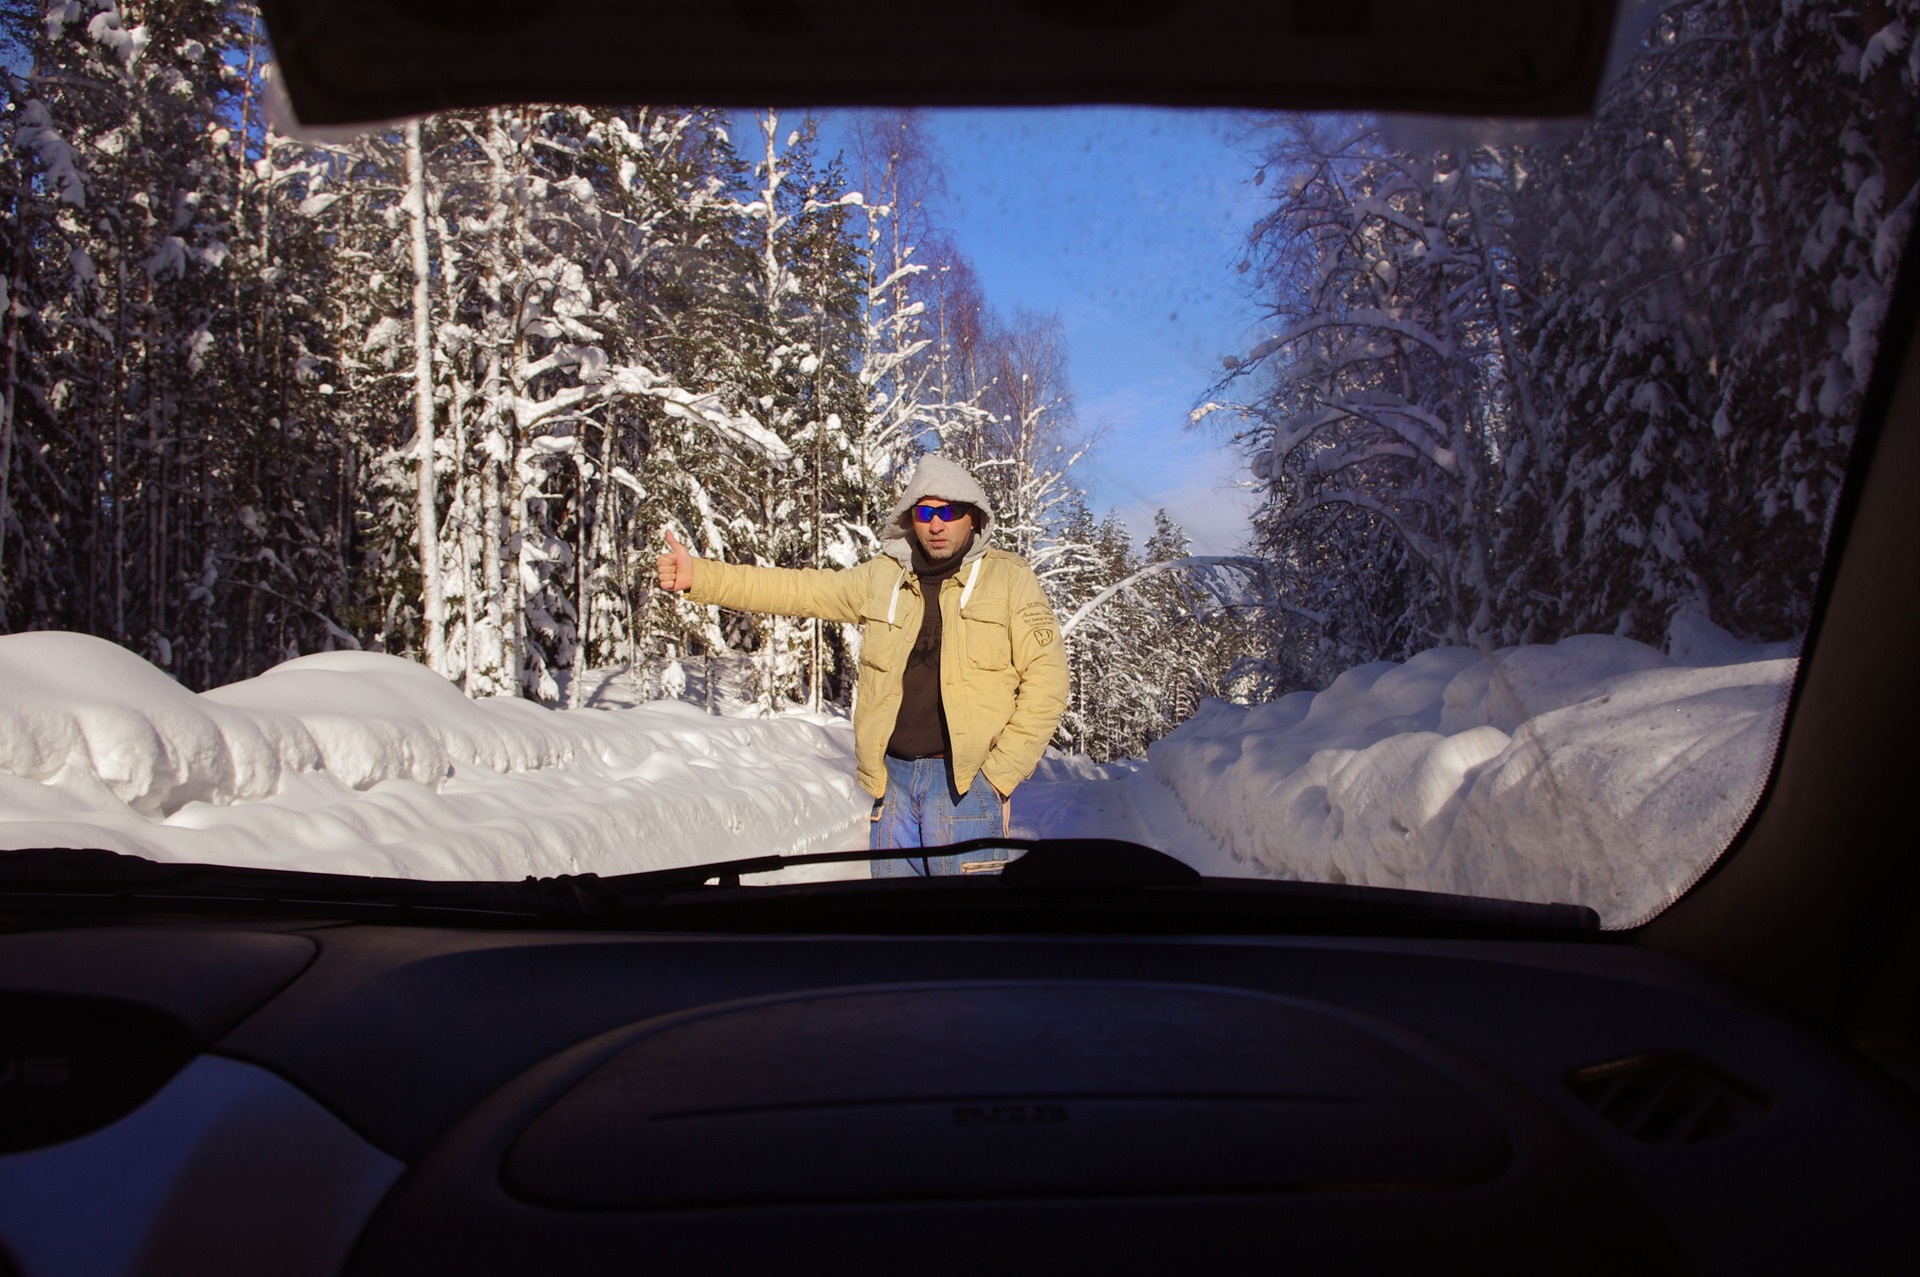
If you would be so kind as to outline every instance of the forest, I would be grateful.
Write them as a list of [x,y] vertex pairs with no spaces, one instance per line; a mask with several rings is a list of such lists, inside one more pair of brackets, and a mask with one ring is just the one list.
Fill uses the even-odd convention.
[[1221,269],[1238,269],[1267,336],[1195,390],[1195,437],[1241,451],[1263,499],[1239,563],[1195,563],[1170,519],[1137,548],[1117,516],[1094,513],[1074,473],[1096,431],[1077,415],[1060,319],[994,305],[941,216],[939,155],[919,114],[863,112],[830,150],[806,113],[649,106],[465,110],[337,139],[291,130],[256,11],[224,0],[0,0],[5,77],[0,158],[0,628],[78,630],[120,642],[193,689],[236,681],[299,653],[359,647],[417,658],[469,692],[575,704],[584,669],[750,652],[754,694],[771,706],[845,704],[858,637],[833,625],[713,612],[649,588],[662,529],[675,526],[697,553],[780,566],[846,566],[869,555],[903,469],[932,447],[974,466],[993,495],[1002,543],[1030,558],[1071,631],[1074,696],[1058,742],[1103,759],[1137,755],[1211,695],[1251,700],[1324,684],[1347,667],[1452,643],[1491,648],[1603,632],[1658,642],[1677,611],[1696,608],[1744,639],[1802,634],[1876,336],[1915,206],[1919,0],[1839,5],[1743,0],[1639,6],[1615,76],[1592,120],[1527,128],[1292,114],[1246,121],[1268,210]]
[[1264,162],[1254,178],[1278,187],[1239,264],[1263,303],[1269,337],[1226,364],[1195,415],[1233,437],[1265,492],[1252,537],[1293,611],[1276,613],[1263,654],[1269,690],[1323,685],[1347,667],[1450,643],[1492,649],[1598,632],[1661,644],[1676,613],[1704,615],[1748,642],[1798,641],[1807,631],[1825,544],[1896,269],[1912,230],[1920,159],[1920,6],[1909,0],[1848,6],[1787,0],[1628,4],[1613,74],[1590,121],[1525,125],[1293,116],[1265,122]]

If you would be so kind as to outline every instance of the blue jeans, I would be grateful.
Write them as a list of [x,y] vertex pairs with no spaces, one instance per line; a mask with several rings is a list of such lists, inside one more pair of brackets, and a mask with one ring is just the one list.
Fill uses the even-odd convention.
[[[885,796],[875,804],[869,847],[875,851],[942,846],[970,839],[1005,836],[1006,830],[1000,799],[984,776],[976,776],[966,795],[954,794],[946,758],[904,759],[886,756],[887,784]],[[960,873],[962,863],[1005,860],[1009,854],[1003,850],[979,850],[956,856],[924,856],[871,862],[871,873],[874,878],[954,875]]]

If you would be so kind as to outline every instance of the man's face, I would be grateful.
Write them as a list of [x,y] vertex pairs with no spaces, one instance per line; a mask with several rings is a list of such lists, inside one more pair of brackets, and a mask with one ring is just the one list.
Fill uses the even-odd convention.
[[[974,517],[971,508],[941,497],[928,496],[921,499],[912,515],[914,535],[928,561],[940,563],[967,547],[974,530]],[[920,507],[938,507],[952,506],[957,517],[949,521],[936,512],[926,523],[919,520]]]

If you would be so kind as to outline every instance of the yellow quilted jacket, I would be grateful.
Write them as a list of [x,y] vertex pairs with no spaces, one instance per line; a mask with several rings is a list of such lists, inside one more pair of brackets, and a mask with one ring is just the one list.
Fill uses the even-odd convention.
[[[1007,795],[1033,772],[1064,711],[1068,690],[1068,668],[1058,624],[1030,567],[1017,555],[990,548],[943,582],[939,599],[943,620],[940,687],[949,733],[954,784],[964,793],[981,773],[999,794]],[[854,568],[841,570],[773,569],[695,558],[690,596],[697,602],[756,612],[813,617],[860,625],[860,666],[854,710],[858,780],[875,798],[885,794],[884,754],[900,707],[904,669],[923,617],[919,578],[886,553]]]

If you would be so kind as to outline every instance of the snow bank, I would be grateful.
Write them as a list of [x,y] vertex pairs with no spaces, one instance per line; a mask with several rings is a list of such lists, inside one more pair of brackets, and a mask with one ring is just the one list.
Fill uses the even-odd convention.
[[792,715],[770,720],[721,719],[672,701],[608,710],[553,711],[516,699],[471,700],[440,676],[401,658],[350,652],[299,657],[250,680],[196,696],[123,648],[73,633],[28,633],[0,640],[0,848],[92,846],[170,860],[421,878],[502,879],[588,870],[611,874],[725,858],[844,845],[863,830],[869,801],[853,782],[851,729],[823,716]]
[[1673,900],[1719,855],[1758,801],[1778,740],[1795,663],[1782,648],[1740,648],[1702,633],[1672,656],[1628,639],[1594,635],[1492,653],[1452,647],[1425,652],[1401,664],[1377,663],[1350,670],[1321,693],[1300,692],[1253,708],[1208,701],[1195,718],[1149,748],[1149,765],[1194,821],[1248,867],[1283,877],[1591,905],[1609,926],[1632,926]]
[[[855,786],[850,725],[824,716],[718,717],[602,676],[581,710],[557,711],[514,699],[472,701],[439,676],[400,658],[348,652],[298,658],[248,681],[196,696],[122,648],[73,634],[0,636],[0,848],[91,845],[162,859],[441,879],[505,879],[579,871],[615,873],[759,854],[864,845],[868,799]],[[1662,908],[1711,863],[1752,809],[1771,763],[1795,663],[1785,649],[1741,647],[1704,619],[1677,628],[1667,654],[1629,640],[1594,635],[1490,654],[1452,647],[1350,670],[1326,689],[1247,708],[1214,701],[1138,760],[1098,768],[1082,757],[1051,755],[1014,799],[1014,833],[1032,836],[1112,835],[1163,847],[1212,875],[1253,874],[1591,904],[1610,926],[1630,925]],[[695,670],[703,687],[725,670]]]

